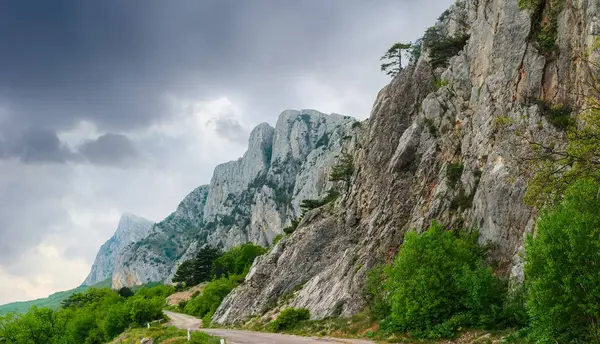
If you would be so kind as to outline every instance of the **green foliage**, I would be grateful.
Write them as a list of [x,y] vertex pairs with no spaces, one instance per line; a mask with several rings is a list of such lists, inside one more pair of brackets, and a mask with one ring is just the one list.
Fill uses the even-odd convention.
[[443,87],[449,85],[449,82],[446,80],[435,80],[434,82],[434,86],[436,90],[438,90]]
[[447,67],[451,57],[456,56],[464,47],[469,39],[469,35],[460,35],[462,36],[450,37],[443,37],[437,36],[435,40],[428,41],[428,46],[430,49],[430,61],[432,68]]
[[426,232],[420,235],[413,231],[407,233],[402,247],[392,267],[387,270],[387,279],[384,284],[385,292],[384,297],[391,306],[391,312],[385,323],[390,329],[407,332],[412,332],[414,336],[432,338],[453,336],[458,328],[465,326],[494,327],[503,322],[503,300],[506,288],[504,283],[492,273],[491,268],[485,266],[483,261],[484,249],[477,245],[477,232],[468,233],[462,232],[458,234],[444,230],[441,225],[434,223]]
[[558,27],[558,17],[565,5],[565,0],[519,0],[518,4],[521,9],[530,11],[532,23],[532,33],[531,37],[534,38],[538,45],[539,51],[547,55],[556,49],[556,39]]
[[353,157],[347,153],[343,153],[338,159],[337,163],[332,168],[332,170],[329,176],[329,181],[343,181],[349,184],[352,176],[354,172]]
[[173,282],[184,282],[188,286],[193,286],[203,282],[208,281],[212,278],[213,270],[213,263],[223,254],[217,249],[209,246],[205,246],[197,253],[195,259],[183,262],[179,267],[173,279]]
[[303,211],[304,212],[318,208],[323,206],[336,200],[340,195],[337,191],[333,190],[330,190],[327,196],[322,199],[318,200],[314,200],[308,199],[304,200],[301,202],[300,207]]
[[233,275],[246,275],[255,259],[257,257],[267,252],[266,248],[251,243],[247,243],[242,245],[234,247],[213,262],[212,271],[212,275],[216,278],[227,277]]
[[448,180],[449,185],[453,188],[456,187],[457,182],[459,181],[462,175],[464,169],[464,165],[460,163],[450,163],[447,168],[446,172],[446,176]]
[[599,183],[592,179],[584,179],[575,183],[567,189],[563,201],[552,209],[544,213],[538,223],[535,237],[529,236],[526,241],[526,258],[525,271],[527,291],[527,305],[534,337],[538,343],[600,343],[600,332],[598,326],[600,322],[600,266],[598,256],[600,249],[600,201],[598,197]]
[[454,210],[467,209],[471,207],[475,195],[475,191],[473,190],[469,195],[465,192],[464,188],[461,187],[459,190],[458,195],[452,200],[450,205],[450,209]]
[[131,307],[130,314],[132,321],[139,325],[142,325],[153,320],[158,319],[162,317],[162,309],[164,305],[165,301],[163,298],[157,297],[148,299],[144,298],[137,298],[132,302]]
[[283,234],[279,234],[275,236],[272,243],[273,246],[277,244],[280,240],[284,238],[285,235]]
[[394,43],[388,50],[379,60],[384,61],[381,66],[381,71],[392,77],[396,76],[402,68],[402,57],[403,53],[411,47],[411,43]]
[[289,308],[282,311],[277,318],[277,319],[271,322],[267,325],[267,329],[275,332],[279,332],[292,329],[296,326],[302,321],[309,320],[310,318],[310,314],[309,310],[304,308],[298,309],[293,308]]
[[425,126],[430,134],[435,138],[439,137],[439,132],[433,120],[429,118],[425,117],[424,120],[424,122]]
[[495,119],[493,125],[494,129],[497,130],[504,129],[508,127],[513,121],[511,117],[505,116],[500,116],[496,118]]
[[224,298],[243,280],[243,276],[231,276],[227,278],[224,277],[210,282],[208,283],[201,294],[188,302],[184,309],[185,313],[201,317],[210,316],[211,317],[221,303]]
[[109,289],[102,289],[92,288],[86,292],[75,294],[64,300],[62,309],[56,310],[33,307],[26,313],[19,315],[11,314],[0,318],[0,344],[90,344],[100,344],[105,343],[136,323],[140,324],[162,318],[162,309],[164,305],[165,295],[172,291],[172,287],[159,286],[152,288],[143,288],[134,295],[126,299],[117,292]]
[[[600,182],[600,123],[600,100],[589,98],[587,102],[587,109],[577,116],[581,125],[571,125],[567,127],[566,133],[568,140],[566,147],[564,148],[541,142],[531,142],[535,155],[533,160],[537,173],[529,185],[525,199],[526,203],[540,207],[546,204],[557,204],[567,187],[579,179],[590,178]],[[562,117],[568,117],[565,110],[555,110],[563,113]]]
[[139,344],[142,338],[148,338],[153,339],[155,344],[165,343],[174,344],[219,344],[220,339],[201,332],[192,332],[191,337],[191,341],[187,341],[187,331],[178,329],[174,327],[161,327],[141,328],[131,329],[127,331],[115,341],[111,344]]
[[291,225],[284,228],[283,229],[284,233],[287,234],[291,234],[296,230],[298,226],[300,221],[299,219],[294,219],[296,220],[291,220]]
[[575,124],[574,120],[571,117],[572,109],[570,106],[561,104],[552,104],[546,101],[539,100],[535,103],[537,103],[541,113],[554,127],[560,130],[566,130]]
[[130,297],[134,295],[134,293],[130,288],[126,287],[123,287],[119,289],[118,294],[123,297],[126,298]]
[[366,281],[365,282],[365,293],[368,305],[371,312],[376,319],[383,320],[387,318],[390,314],[391,307],[388,295],[387,290],[382,287],[387,279],[386,265],[377,265],[368,272]]

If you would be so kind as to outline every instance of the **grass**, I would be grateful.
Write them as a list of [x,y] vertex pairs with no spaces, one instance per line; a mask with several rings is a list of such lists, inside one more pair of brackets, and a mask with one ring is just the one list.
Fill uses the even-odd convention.
[[[460,343],[483,344],[491,343],[496,344],[506,343],[521,344],[527,343],[515,330],[487,331],[473,329],[463,329],[456,338],[435,340],[431,339],[417,339],[408,334],[396,333],[380,329],[378,323],[367,309],[366,310],[351,317],[345,318],[329,318],[321,320],[308,320],[299,322],[295,327],[282,331],[282,333],[304,336],[347,338],[372,340],[378,343],[393,343],[414,344],[419,343],[434,344],[456,344]],[[269,330],[265,323],[260,323],[260,318],[255,318],[243,328],[248,330],[257,331],[268,332]]]
[[192,341],[187,341],[187,331],[178,329],[174,327],[151,327],[150,329],[142,328],[130,329],[111,342],[110,344],[139,344],[142,338],[153,338],[155,344],[181,344],[185,343],[194,344],[218,344],[220,339],[201,332],[192,332]]

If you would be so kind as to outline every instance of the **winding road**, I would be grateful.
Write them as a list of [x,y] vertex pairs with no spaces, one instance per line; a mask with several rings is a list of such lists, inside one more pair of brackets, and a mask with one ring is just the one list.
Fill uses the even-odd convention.
[[169,317],[170,321],[167,325],[174,326],[182,329],[199,330],[214,336],[226,339],[228,344],[320,344],[324,343],[353,344],[375,344],[371,341],[350,339],[343,339],[327,337],[320,338],[316,337],[306,337],[273,333],[253,332],[249,331],[220,329],[201,329],[201,320],[188,315],[167,311],[163,312]]

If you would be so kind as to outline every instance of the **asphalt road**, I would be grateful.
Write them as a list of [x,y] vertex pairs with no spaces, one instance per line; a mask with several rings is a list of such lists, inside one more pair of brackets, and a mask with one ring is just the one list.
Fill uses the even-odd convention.
[[256,332],[238,330],[218,329],[201,329],[201,320],[187,315],[167,311],[163,312],[172,320],[167,324],[182,329],[200,330],[217,337],[226,339],[228,344],[320,344],[326,343],[366,344],[374,344],[374,342],[362,340],[347,339],[329,338],[305,337],[281,334]]

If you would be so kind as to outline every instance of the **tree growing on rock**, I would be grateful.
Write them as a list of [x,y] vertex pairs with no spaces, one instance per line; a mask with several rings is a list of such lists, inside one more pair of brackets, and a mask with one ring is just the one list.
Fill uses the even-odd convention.
[[412,44],[410,43],[396,43],[390,47],[386,53],[382,56],[380,60],[384,61],[381,65],[381,71],[392,77],[396,76],[402,68],[402,56],[404,52],[411,48]]
[[354,171],[353,157],[347,153],[343,153],[340,157],[339,155],[336,165],[333,166],[329,178],[330,181],[342,181],[349,185],[352,176]]

